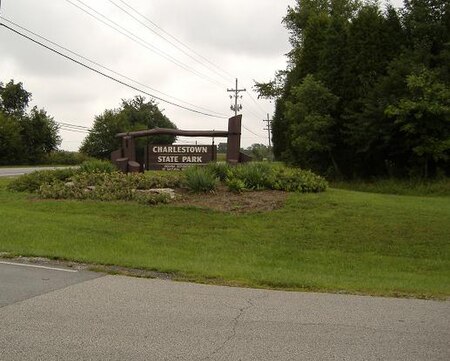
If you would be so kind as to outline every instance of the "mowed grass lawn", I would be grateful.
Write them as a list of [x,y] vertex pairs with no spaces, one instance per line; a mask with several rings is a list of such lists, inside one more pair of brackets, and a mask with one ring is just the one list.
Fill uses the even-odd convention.
[[154,207],[122,202],[64,201],[38,200],[23,193],[11,193],[5,189],[8,180],[2,179],[0,183],[0,251],[27,256],[43,256],[99,264],[109,264],[175,273],[180,279],[257,287],[373,294],[378,295],[447,298],[450,294],[450,198],[384,195],[332,189],[320,194],[292,194],[284,208],[269,213],[235,214],[167,205]]

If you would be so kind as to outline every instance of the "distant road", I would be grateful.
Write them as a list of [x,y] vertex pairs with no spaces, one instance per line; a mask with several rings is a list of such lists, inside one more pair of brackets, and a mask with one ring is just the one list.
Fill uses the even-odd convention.
[[59,167],[50,166],[48,167],[36,167],[6,168],[0,168],[0,177],[10,177],[17,176],[25,174],[30,173],[37,170],[47,170],[59,168],[69,168],[65,166]]

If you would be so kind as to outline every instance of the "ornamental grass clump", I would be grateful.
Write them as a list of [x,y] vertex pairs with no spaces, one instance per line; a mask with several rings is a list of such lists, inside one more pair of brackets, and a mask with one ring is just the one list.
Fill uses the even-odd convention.
[[207,169],[208,169],[222,182],[224,182],[228,177],[231,170],[231,168],[229,164],[225,162],[213,162],[206,165]]
[[95,159],[97,160],[92,160],[84,162],[80,165],[79,170],[80,172],[85,173],[111,173],[117,171],[117,167],[115,165],[108,161],[101,160]]
[[235,166],[230,169],[228,176],[229,181],[236,179],[241,181],[245,185],[245,189],[252,190],[259,190],[271,188],[271,186],[273,175],[273,167],[270,163],[258,162],[249,162],[251,163],[240,164]]
[[194,167],[189,167],[184,170],[183,173],[185,177],[185,184],[187,188],[196,193],[203,193],[212,192],[216,189],[219,180],[216,176],[211,170],[206,167],[196,166],[192,166]]

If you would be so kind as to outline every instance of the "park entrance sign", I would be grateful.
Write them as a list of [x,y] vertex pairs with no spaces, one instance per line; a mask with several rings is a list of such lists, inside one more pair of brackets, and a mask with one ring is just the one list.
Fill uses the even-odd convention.
[[149,165],[145,168],[152,170],[181,170],[186,167],[192,165],[203,165],[215,160],[215,146],[211,145],[149,145],[147,148],[147,159],[146,164]]
[[124,172],[138,172],[147,169],[160,169],[171,170],[180,169],[193,164],[204,164],[215,160],[216,151],[214,146],[170,145],[159,145],[149,144],[145,152],[145,167],[136,161],[136,155],[135,138],[144,137],[155,135],[171,135],[189,137],[209,137],[214,138],[223,137],[227,137],[227,150],[226,159],[227,163],[234,164],[248,161],[251,158],[240,152],[241,130],[242,115],[238,115],[228,119],[228,131],[206,130],[184,130],[160,128],[151,129],[117,134],[116,137],[122,138],[122,147],[111,154],[111,160]]

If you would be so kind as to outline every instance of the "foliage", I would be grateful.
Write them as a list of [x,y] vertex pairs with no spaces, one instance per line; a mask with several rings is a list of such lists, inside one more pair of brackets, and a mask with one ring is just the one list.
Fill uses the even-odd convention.
[[218,183],[218,179],[214,173],[208,168],[200,166],[187,167],[183,172],[185,177],[185,184],[192,192],[201,193],[211,192],[215,190]]
[[271,188],[277,190],[281,190],[289,192],[312,193],[322,192],[326,190],[328,186],[327,181],[323,178],[310,171],[282,166],[276,166],[274,169],[274,173],[272,177],[272,181]]
[[4,114],[0,112],[0,164],[2,165],[17,164],[19,159],[23,157],[24,151],[24,146],[22,142],[21,134],[21,127],[19,123],[15,119]]
[[117,171],[117,167],[109,161],[95,159],[93,160],[86,161],[81,164],[79,168],[80,172],[89,173],[111,173]]
[[228,188],[228,190],[234,193],[240,193],[246,189],[246,185],[245,185],[244,181],[238,178],[232,178],[226,180],[226,184]]
[[31,99],[32,94],[28,92],[23,88],[22,82],[16,83],[12,80],[5,85],[0,82],[0,112],[1,112],[7,115],[21,116],[24,115],[26,109]]
[[73,168],[62,168],[64,169],[45,170],[37,171],[27,174],[21,176],[15,179],[8,184],[8,189],[12,191],[23,192],[34,192],[38,191],[41,186],[45,184],[49,184],[50,185],[59,182],[63,182],[68,181],[70,177],[74,176],[77,170]]
[[224,162],[213,162],[206,165],[207,169],[209,169],[215,176],[217,178],[221,181],[225,181],[228,176],[231,169],[230,165],[228,163]]
[[267,146],[263,144],[262,144],[255,143],[250,146],[246,148],[243,152],[250,156],[254,161],[273,160],[272,149]]
[[[154,101],[150,101],[146,102],[144,97],[137,96],[133,99],[129,100],[123,100],[120,108],[110,110],[106,110],[100,115],[95,118],[94,124],[88,135],[83,142],[80,151],[90,156],[98,158],[109,159],[110,153],[120,147],[120,139],[116,137],[117,133],[155,128],[177,128],[159,109],[157,105]],[[174,136],[163,135],[159,136],[151,136],[148,140],[142,139],[137,140],[136,150],[139,156],[142,156],[143,149],[146,142],[161,144],[172,144],[175,140]]]
[[26,110],[32,94],[23,89],[22,83],[16,83],[12,80],[4,86],[0,82],[0,164],[35,164],[44,162],[46,157],[52,152],[56,150],[61,141],[58,132],[58,127],[53,118],[49,116],[45,110],[33,107],[27,115]]
[[31,111],[29,116],[22,118],[20,122],[21,128],[21,135],[27,162],[31,164],[37,164],[45,159],[46,155],[56,150],[61,141],[60,137],[58,135],[58,127],[56,123],[52,118],[48,116],[45,110],[34,107]]
[[183,172],[152,171],[149,171],[139,176],[139,180],[137,185],[137,189],[167,188],[181,188],[184,184],[184,176]]
[[234,191],[271,189],[292,192],[321,192],[326,190],[328,186],[327,181],[323,178],[310,171],[297,168],[288,167],[282,164],[277,163],[257,162],[251,162],[232,167],[229,173],[226,183],[230,189]]
[[419,73],[411,75],[407,77],[407,82],[408,94],[400,99],[397,104],[390,105],[386,109],[386,114],[394,119],[394,123],[402,134],[405,142],[412,152],[417,158],[418,163],[423,163],[423,176],[428,179],[429,163],[437,164],[441,161],[445,162],[450,160],[450,86],[438,80],[437,74],[425,69]]
[[42,163],[46,164],[57,165],[77,165],[89,160],[94,160],[84,154],[77,152],[58,150],[55,151],[53,151],[46,155]]
[[312,75],[307,75],[299,86],[292,88],[292,101],[287,101],[286,106],[285,117],[290,125],[288,129],[289,148],[286,149],[286,157],[290,157],[294,163],[304,167],[324,172],[326,170],[316,166],[322,163],[326,164],[326,161],[333,157],[333,140],[330,133],[335,123],[331,115],[335,108],[338,98],[334,95],[320,82],[316,81]]
[[374,193],[415,196],[429,196],[450,197],[450,179],[446,178],[433,180],[421,180],[413,179],[406,180],[390,179],[375,179],[363,181],[338,182],[334,182],[330,185],[335,188],[345,189],[354,191]]
[[126,174],[118,172],[102,172],[89,170],[88,172],[83,171],[79,171],[72,176],[64,181],[42,182],[36,192],[41,198],[48,199],[69,199],[111,201],[123,200],[124,201],[136,201],[141,204],[154,205],[161,203],[168,203],[170,197],[166,194],[161,194],[146,192],[144,191],[151,188],[149,184],[145,183],[145,176],[142,174]]
[[[272,127],[274,152],[276,158],[335,177],[357,178],[378,176],[417,177],[435,177],[441,172],[450,175],[448,103],[450,84],[450,4],[444,0],[405,0],[403,9],[398,10],[388,4],[383,10],[378,2],[346,0],[296,0],[296,7],[290,7],[283,21],[289,31],[292,48],[288,55],[289,64],[282,78],[277,71],[275,81],[256,84],[261,96],[277,99]],[[321,101],[316,95],[318,90],[326,99]]]
[[237,165],[232,168],[228,177],[229,180],[237,179],[243,182],[246,189],[253,190],[260,190],[270,188],[273,175],[273,168],[270,163],[258,162],[251,162]]

